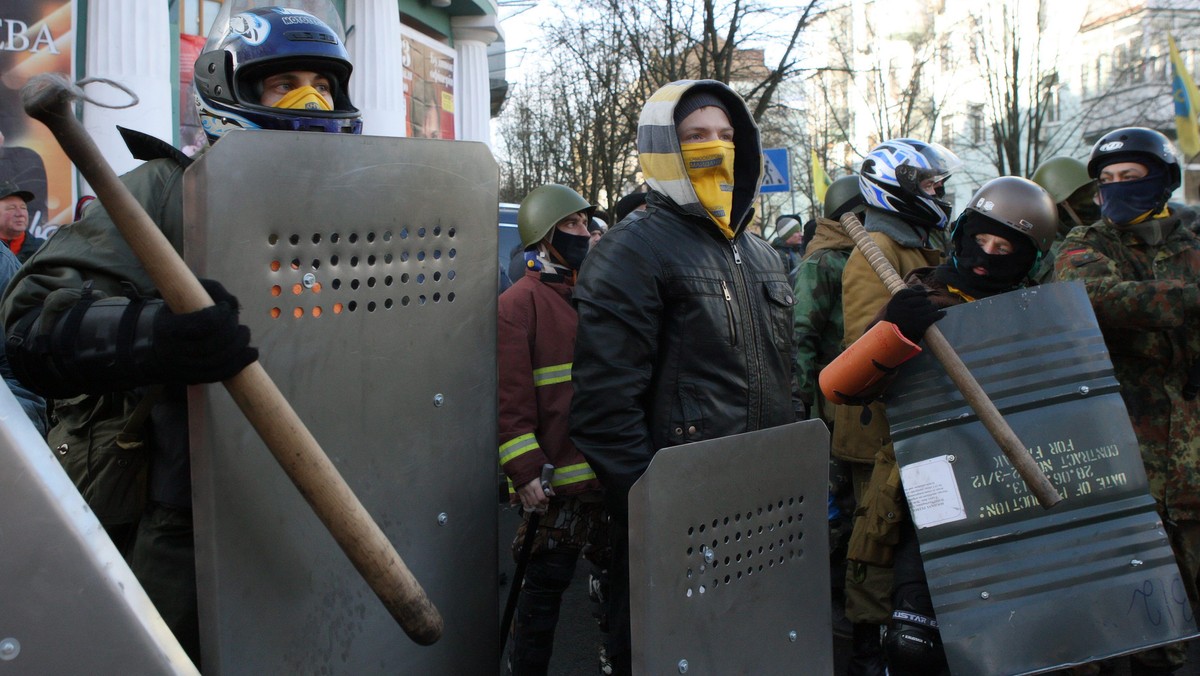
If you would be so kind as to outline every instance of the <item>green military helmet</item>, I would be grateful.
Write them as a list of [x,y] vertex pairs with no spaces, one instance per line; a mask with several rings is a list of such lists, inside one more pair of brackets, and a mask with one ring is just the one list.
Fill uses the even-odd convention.
[[1035,170],[1032,176],[1032,180],[1048,192],[1056,204],[1064,202],[1075,192],[1093,181],[1088,172],[1087,167],[1082,161],[1066,156],[1056,156],[1040,164]]
[[577,212],[586,210],[589,220],[596,207],[590,204],[576,192],[568,187],[556,184],[546,184],[532,190],[521,202],[517,216],[518,230],[523,247],[527,249],[541,241],[554,227],[562,219]]
[[865,203],[862,197],[859,186],[859,178],[855,173],[834,180],[827,188],[824,200],[824,217],[831,220],[837,220],[846,212],[851,211]]

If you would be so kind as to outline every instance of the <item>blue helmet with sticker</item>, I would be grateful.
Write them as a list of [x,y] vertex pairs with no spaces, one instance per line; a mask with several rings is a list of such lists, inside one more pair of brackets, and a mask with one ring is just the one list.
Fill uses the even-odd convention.
[[871,206],[896,213],[907,221],[921,227],[944,229],[948,222],[951,204],[945,200],[944,181],[963,164],[954,153],[937,143],[928,143],[912,139],[902,138],[887,141],[877,146],[864,157],[859,177],[859,187],[865,201]]
[[[338,34],[318,18],[303,10],[269,7],[254,9],[235,15],[208,40],[210,47],[196,60],[193,87],[201,124],[211,143],[232,129],[272,129],[351,133],[361,133],[361,115],[348,98],[348,85],[352,68],[348,54]],[[326,76],[331,83],[333,110],[292,109],[272,107],[260,104],[263,78],[287,71],[310,71]]]

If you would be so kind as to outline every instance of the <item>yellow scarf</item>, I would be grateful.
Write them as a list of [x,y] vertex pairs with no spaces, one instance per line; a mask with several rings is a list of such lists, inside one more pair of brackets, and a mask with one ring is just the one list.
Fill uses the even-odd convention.
[[681,150],[687,173],[699,200],[726,237],[731,240],[734,235],[730,225],[733,191],[734,143],[729,141],[716,141],[681,144]]
[[276,103],[272,107],[290,109],[331,111],[331,107],[324,97],[312,86],[303,86],[289,92]]

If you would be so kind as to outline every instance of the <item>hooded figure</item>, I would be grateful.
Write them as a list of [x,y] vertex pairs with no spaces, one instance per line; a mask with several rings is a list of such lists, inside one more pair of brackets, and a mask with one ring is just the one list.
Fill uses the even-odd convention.
[[613,561],[609,612],[614,673],[630,673],[627,493],[660,448],[757,430],[794,421],[790,372],[792,292],[778,254],[762,239],[745,233],[763,172],[758,130],[743,100],[726,85],[715,81],[682,81],[665,85],[646,102],[640,118],[638,141],[642,169],[650,188],[645,211],[634,211],[600,240],[583,264],[575,294],[579,323],[573,372],[572,439],[603,483],[612,525]]

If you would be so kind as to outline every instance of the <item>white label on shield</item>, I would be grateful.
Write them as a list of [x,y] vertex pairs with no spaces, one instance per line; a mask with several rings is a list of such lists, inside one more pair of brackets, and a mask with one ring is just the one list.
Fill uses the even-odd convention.
[[943,455],[901,467],[901,478],[914,523],[917,528],[926,528],[967,518],[964,504],[955,479],[951,460],[952,456]]

